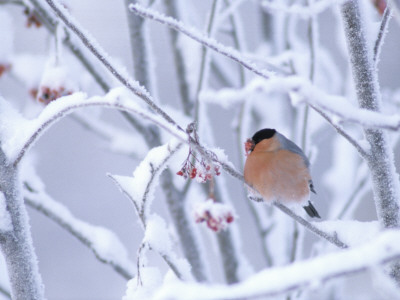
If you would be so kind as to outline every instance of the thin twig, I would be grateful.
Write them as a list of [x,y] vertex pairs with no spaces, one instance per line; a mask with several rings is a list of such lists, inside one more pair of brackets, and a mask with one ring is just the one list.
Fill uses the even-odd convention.
[[370,154],[367,150],[363,147],[351,136],[340,126],[337,124],[320,108],[310,104],[310,106],[322,116],[328,123],[332,125],[335,130],[346,139],[349,143],[353,145],[360,155],[364,158],[368,158]]
[[377,38],[374,45],[373,58],[374,63],[376,68],[378,61],[383,43],[385,37],[387,32],[387,28],[392,15],[392,12],[388,5],[387,5],[383,15],[382,18]]
[[109,59],[109,57],[105,50],[95,43],[93,38],[88,36],[88,34],[83,31],[77,21],[72,18],[72,17],[66,9],[52,0],[45,0],[56,14],[70,30],[74,32],[87,48],[110,72],[123,85],[149,105],[154,111],[163,117],[166,121],[175,126],[179,127],[173,119],[157,105],[144,87],[140,86],[140,84],[132,79],[117,68]]
[[[187,70],[184,59],[184,54],[179,44],[179,39],[178,32],[169,28],[170,42],[172,46],[172,51],[174,58],[174,65],[176,70],[176,74],[179,88],[180,98],[183,108],[185,115],[189,116],[191,112],[193,104],[191,100],[189,84],[187,74]],[[179,13],[177,2],[176,0],[166,0],[165,3],[166,9],[168,14],[175,18],[179,18]]]
[[341,241],[336,235],[332,235],[321,230],[316,227],[315,226],[298,215],[294,213],[294,212],[284,205],[282,203],[274,202],[273,205],[280,209],[283,212],[288,215],[299,223],[301,224],[310,231],[314,233],[318,236],[323,238],[340,248],[348,248],[349,246]]
[[266,71],[260,70],[250,61],[242,57],[242,55],[232,48],[225,46],[221,44],[215,40],[204,35],[198,32],[194,29],[188,29],[188,27],[184,25],[180,22],[170,17],[164,16],[158,13],[153,10],[147,9],[137,4],[133,5],[129,5],[130,10],[144,18],[147,18],[158,22],[176,30],[205,46],[227,57],[240,64],[247,69],[256,74],[264,78],[268,79],[271,77],[275,76],[275,73]]
[[[102,252],[97,249],[94,243],[90,238],[90,236],[86,235],[81,231],[74,226],[66,217],[65,219],[65,214],[58,213],[60,210],[52,210],[50,206],[45,205],[39,201],[35,200],[35,198],[45,197],[49,198],[49,196],[45,194],[42,195],[31,186],[28,182],[24,182],[26,193],[24,198],[25,202],[31,207],[35,209],[43,214],[48,217],[60,226],[79,240],[82,244],[86,246],[94,253],[96,258],[103,263],[110,265],[117,273],[127,280],[131,279],[133,275],[132,269],[127,266],[121,264],[117,261],[111,259],[102,255]],[[92,225],[87,224],[88,227]],[[78,220],[74,221],[82,222]]]
[[358,184],[355,188],[352,193],[349,197],[342,209],[335,219],[339,219],[338,220],[342,219],[352,205],[356,199],[360,197],[359,195],[364,189],[364,188],[369,181],[368,179],[369,175],[366,175],[360,180]]
[[[208,62],[208,48],[204,44],[202,47],[201,53],[200,72],[198,78],[195,97],[194,116],[194,121],[198,123],[199,121],[199,114],[200,104],[199,95],[202,89],[204,84],[205,78],[207,78],[207,73],[206,75],[207,70],[206,66]],[[210,36],[213,30],[213,28],[216,12],[218,5],[217,5],[219,0],[213,0],[213,1],[207,26],[207,35]]]

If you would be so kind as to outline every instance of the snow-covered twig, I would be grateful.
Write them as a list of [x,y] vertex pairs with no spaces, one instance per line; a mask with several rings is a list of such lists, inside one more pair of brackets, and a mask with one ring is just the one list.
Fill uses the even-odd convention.
[[166,121],[162,118],[140,107],[130,98],[125,98],[117,89],[112,91],[105,97],[93,97],[86,100],[86,95],[82,93],[78,93],[68,96],[60,98],[48,105],[42,112],[37,119],[31,120],[25,120],[25,132],[26,137],[20,140],[24,143],[14,145],[8,154],[9,158],[13,160],[14,165],[18,164],[28,150],[41,135],[47,129],[56,122],[66,115],[78,109],[98,106],[106,108],[112,108],[129,112],[138,115],[143,118],[151,121],[172,134],[174,136],[181,140],[186,140],[186,133],[181,131],[175,126]]
[[330,117],[330,116],[318,107],[314,106],[310,106],[321,115],[326,121],[332,125],[335,130],[347,140],[350,144],[354,146],[354,147],[362,157],[366,158],[369,154],[370,153],[347,132],[331,118]]
[[301,288],[310,287],[335,279],[370,270],[376,267],[400,258],[400,231],[387,231],[382,233],[373,240],[360,246],[320,256],[316,258],[294,263],[286,266],[267,269],[260,272],[239,283],[231,285],[210,285],[178,282],[174,284],[165,285],[158,291],[153,299],[162,300],[162,299],[189,300],[216,300],[220,299],[229,300],[279,296]]
[[[131,200],[134,205],[136,211],[146,233],[148,229],[148,220],[150,217],[155,218],[149,215],[149,205],[151,204],[153,195],[155,186],[155,184],[165,167],[167,163],[176,151],[181,147],[181,143],[174,143],[170,146],[169,144],[152,149],[147,156],[137,168],[134,173],[134,177],[129,177],[112,175],[108,175],[125,195]],[[178,261],[175,254],[164,249],[163,251],[158,251],[160,255],[179,279],[184,279],[184,271],[180,270]],[[148,240],[147,242],[149,246],[157,251],[158,248]],[[156,156],[161,155],[161,160]]]
[[24,198],[26,203],[52,220],[74,236],[94,253],[97,259],[103,263],[108,264],[119,274],[127,280],[130,280],[134,275],[134,264],[128,259],[127,252],[125,248],[114,233],[105,228],[91,225],[78,219],[64,206],[60,203],[55,201],[43,191],[38,191],[25,180]]
[[129,5],[138,1],[130,0],[124,0],[126,11],[128,18],[128,25],[132,57],[133,64],[134,78],[150,92],[154,95],[153,80],[152,81],[153,76],[151,76],[151,64],[150,60],[151,56],[151,48],[149,44],[147,28],[146,27],[146,23],[144,19],[134,15],[130,14],[129,9],[128,10]]
[[[200,71],[197,80],[195,96],[194,101],[195,99],[194,108],[194,121],[198,123],[199,122],[200,106],[199,94],[204,87],[206,83],[206,79],[208,78],[208,72],[209,68],[208,67],[209,61],[208,56],[209,56],[208,52],[208,48],[203,44],[201,51]],[[206,33],[209,37],[213,31],[214,23],[219,5],[219,0],[213,0],[207,24],[207,31]]]
[[105,50],[98,44],[95,41],[79,24],[62,5],[52,0],[45,0],[56,14],[70,30],[74,32],[87,48],[110,72],[118,81],[145,102],[154,111],[165,119],[169,123],[179,128],[175,121],[154,102],[153,98],[149,95],[148,91],[137,82],[132,79],[115,65],[110,59]]
[[374,63],[376,68],[378,63],[382,45],[388,29],[388,25],[392,15],[392,12],[389,6],[387,6],[382,17],[382,18],[377,38],[374,45],[373,58]]
[[[53,124],[66,115],[75,110],[90,107],[98,106],[106,108],[112,108],[120,110],[124,110],[138,115],[145,119],[149,120],[153,122],[170,133],[184,143],[188,143],[187,137],[186,133],[167,122],[162,118],[151,113],[141,108],[130,99],[124,98],[124,94],[122,88],[117,88],[104,97],[94,97],[86,99],[84,94],[79,93],[64,97],[52,102],[46,107],[38,118],[31,121],[26,121],[25,127],[29,128],[27,137],[23,141],[22,145],[16,147],[17,151],[13,148],[10,150],[9,157],[15,157],[14,161],[14,165],[18,164],[27,151],[44,131],[48,129]],[[190,144],[204,157],[219,164],[227,173],[243,182],[244,182],[243,175],[236,171],[231,163],[218,156],[201,145],[197,141],[190,139]],[[19,129],[22,132],[26,131],[20,129],[25,126],[21,123]],[[305,219],[301,222],[309,223]]]
[[365,188],[367,183],[369,182],[369,175],[367,175],[358,180],[358,182],[356,186],[343,207],[340,212],[335,219],[341,220],[347,213],[350,208],[355,206],[354,202],[358,202],[355,200],[361,200],[362,196],[363,195],[364,195],[366,190],[370,190]]
[[129,5],[130,10],[144,18],[147,18],[156,21],[182,33],[194,40],[207,47],[228,58],[229,58],[238,63],[250,71],[262,77],[267,79],[271,77],[275,76],[275,73],[263,70],[258,69],[252,62],[246,59],[239,53],[236,50],[221,44],[214,39],[210,38],[199,32],[195,28],[190,28],[182,23],[170,17],[167,17],[153,10],[145,8],[137,4],[133,5]]
[[[101,88],[105,93],[110,89],[110,85],[105,81],[103,77],[84,53],[79,45],[72,39],[70,37],[67,31],[63,42],[68,48],[82,64],[85,68],[91,75],[96,82]],[[33,7],[43,23],[50,33],[54,34],[55,32],[58,21],[45,9],[40,1],[36,0],[29,0]],[[24,5],[29,8],[25,3],[24,1]]]
[[274,206],[275,206],[295,220],[309,230],[318,236],[323,238],[340,248],[348,248],[348,245],[342,242],[336,235],[332,235],[319,229],[311,223],[307,221],[298,215],[297,215],[291,210],[287,207],[281,203],[277,202],[274,202]]
[[[398,200],[400,197],[400,185],[395,168],[393,157],[393,153],[390,149],[388,138],[386,133],[379,129],[364,129],[365,136],[370,146],[370,156],[367,161],[371,174],[375,201],[378,217],[383,227],[390,228],[398,228],[400,225],[400,206]],[[371,65],[367,43],[358,5],[358,1],[350,0],[343,4],[341,9],[350,56],[350,60],[354,78],[359,105],[367,114],[372,113],[379,114],[381,103],[379,87],[375,70]]]

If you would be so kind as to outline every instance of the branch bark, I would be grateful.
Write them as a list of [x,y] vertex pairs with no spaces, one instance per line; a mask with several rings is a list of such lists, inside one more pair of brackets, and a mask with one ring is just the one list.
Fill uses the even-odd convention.
[[22,198],[20,182],[18,178],[18,169],[11,164],[7,159],[5,153],[0,148],[0,191],[4,194],[7,210],[11,218],[12,230],[0,233],[0,246],[6,262],[10,281],[12,299],[21,300],[30,299],[37,300],[44,299],[44,293],[42,281],[38,268],[38,264],[36,255],[34,251],[27,212]]
[[[367,163],[371,172],[374,196],[378,218],[382,226],[386,228],[398,228],[400,224],[399,211],[400,185],[394,164],[393,154],[389,147],[389,143],[387,138],[387,134],[381,129],[364,129],[365,137],[370,146],[370,154],[366,158]],[[351,64],[359,105],[362,108],[378,112],[380,111],[380,93],[377,79],[377,75],[369,57],[367,45],[363,26],[357,0],[351,0],[344,3],[341,9],[349,51]]]

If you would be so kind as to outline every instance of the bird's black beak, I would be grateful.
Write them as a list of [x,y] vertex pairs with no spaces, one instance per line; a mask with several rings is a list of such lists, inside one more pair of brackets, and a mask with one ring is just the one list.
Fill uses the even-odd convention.
[[245,152],[246,156],[250,154],[253,150],[255,146],[255,142],[250,138],[248,138],[245,143]]

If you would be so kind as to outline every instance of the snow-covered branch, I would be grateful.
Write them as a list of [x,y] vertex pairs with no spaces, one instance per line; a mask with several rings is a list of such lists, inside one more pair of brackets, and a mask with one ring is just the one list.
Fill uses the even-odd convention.
[[172,141],[165,145],[154,148],[148,153],[146,157],[136,169],[132,177],[112,175],[108,175],[120,189],[132,202],[145,231],[145,237],[142,242],[148,244],[150,248],[158,252],[179,279],[188,279],[188,273],[182,266],[182,261],[175,254],[170,243],[169,235],[164,220],[160,217],[150,213],[150,206],[153,200],[156,183],[163,170],[167,167],[167,163],[177,150],[181,147],[182,143],[176,141]]
[[86,246],[93,251],[97,259],[106,264],[108,264],[119,274],[127,280],[131,279],[134,275],[134,263],[129,260],[127,251],[116,235],[108,229],[99,226],[95,226],[76,218],[65,206],[51,198],[47,193],[36,186],[32,186],[29,181],[25,181],[24,198],[26,203],[30,206],[48,217],[74,236]]
[[382,18],[377,38],[374,45],[373,58],[373,60],[375,64],[376,67],[377,63],[378,65],[381,48],[388,30],[388,25],[392,15],[392,11],[389,6],[387,6],[382,17]]
[[275,76],[275,73],[264,70],[258,69],[252,62],[245,58],[237,50],[223,45],[216,41],[216,40],[206,36],[195,29],[189,27],[181,22],[174,19],[170,17],[165,16],[151,9],[145,8],[137,4],[134,4],[129,6],[132,12],[141,16],[141,17],[150,19],[156,21],[182,33],[206,47],[211,49],[220,54],[240,64],[247,69],[252,72],[266,79],[270,78]]
[[141,86],[138,82],[130,78],[128,74],[127,74],[113,63],[106,51],[95,41],[93,37],[81,27],[77,20],[76,21],[63,6],[52,0],[45,0],[56,14],[70,30],[74,32],[87,48],[109,71],[120,83],[145,102],[154,111],[165,119],[169,123],[177,127],[179,127],[172,118],[157,105],[154,100],[145,88]]
[[360,246],[345,250],[320,256],[316,258],[295,263],[287,266],[267,269],[256,274],[240,283],[227,286],[219,285],[211,285],[188,283],[178,283],[170,285],[166,285],[159,290],[154,298],[158,300],[165,299],[180,299],[191,300],[200,299],[204,300],[231,299],[239,299],[282,295],[288,292],[320,284],[330,280],[369,270],[381,265],[400,258],[400,231],[387,231],[382,233],[373,240]]
[[168,162],[173,155],[181,148],[182,144],[175,140],[173,140],[164,145],[156,147],[150,150],[140,164],[135,170],[132,177],[113,175],[109,174],[108,176],[114,181],[125,195],[131,200],[144,227],[146,227],[147,219],[150,212],[150,207],[154,198],[154,191],[162,172],[167,166]]
[[137,115],[154,123],[182,141],[186,141],[187,137],[185,132],[180,130],[174,125],[166,121],[161,117],[156,115],[141,107],[133,100],[131,96],[127,96],[123,89],[117,87],[104,97],[97,96],[87,99],[85,93],[78,93],[60,98],[46,106],[39,116],[32,120],[27,120],[18,114],[7,104],[5,100],[1,101],[0,104],[5,112],[4,122],[8,122],[8,125],[2,133],[3,137],[7,143],[3,143],[2,147],[10,160],[14,162],[14,166],[18,164],[27,151],[42,134],[47,129],[56,122],[68,114],[78,109],[97,106],[126,111]]

